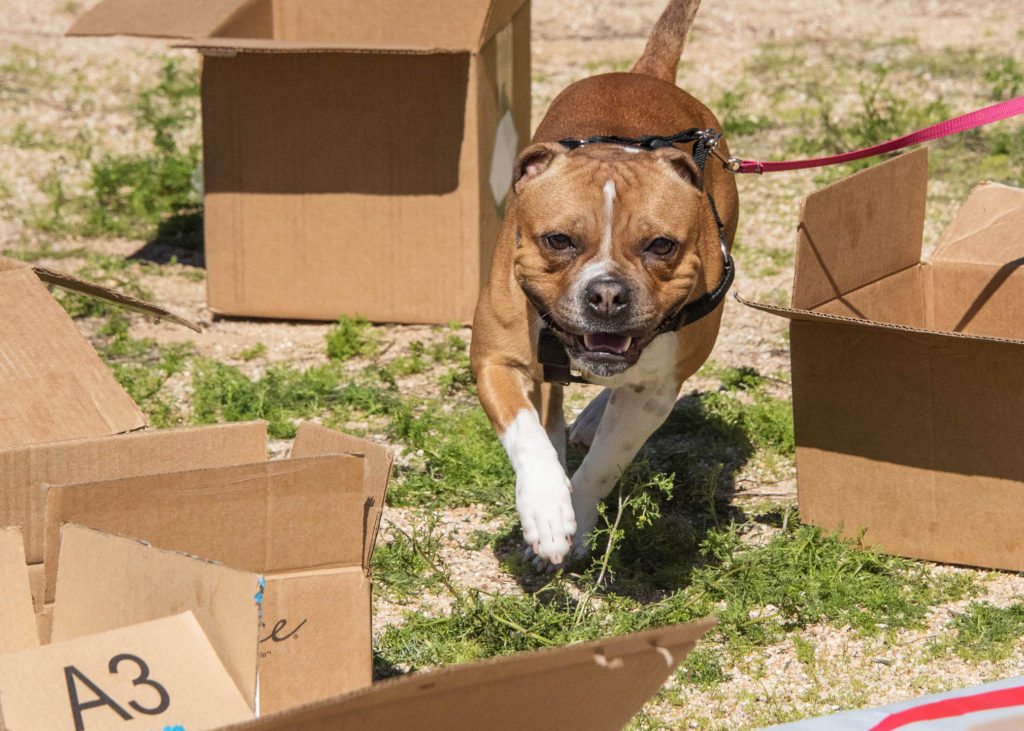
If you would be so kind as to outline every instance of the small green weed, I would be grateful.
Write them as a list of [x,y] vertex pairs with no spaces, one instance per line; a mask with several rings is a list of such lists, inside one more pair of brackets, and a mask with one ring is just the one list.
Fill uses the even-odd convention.
[[951,648],[958,656],[971,661],[999,661],[1007,658],[1019,647],[1024,633],[1024,603],[1019,602],[1003,608],[997,607],[988,602],[977,602],[972,603],[950,623],[949,627],[954,633],[952,637],[944,637],[930,644],[928,650],[936,656],[944,656]]
[[353,317],[342,314],[326,336],[328,357],[334,360],[344,361],[357,356],[369,357],[377,354],[379,347],[379,334],[372,326],[366,318],[361,316]]
[[262,358],[266,355],[267,351],[266,345],[262,343],[257,343],[242,350],[237,357],[244,361],[249,361]]
[[1020,66],[1016,58],[1008,57],[1003,59],[998,68],[993,68],[986,71],[984,77],[985,82],[991,84],[991,94],[993,99],[997,101],[1014,98],[1020,95],[1024,88],[1024,67]]
[[410,534],[391,523],[385,529],[385,540],[377,545],[374,551],[372,564],[375,592],[384,593],[391,601],[404,602],[413,597],[433,590],[443,583],[442,569],[437,566],[435,557],[440,547],[440,539],[434,534],[437,524],[436,515],[422,523],[416,521]]

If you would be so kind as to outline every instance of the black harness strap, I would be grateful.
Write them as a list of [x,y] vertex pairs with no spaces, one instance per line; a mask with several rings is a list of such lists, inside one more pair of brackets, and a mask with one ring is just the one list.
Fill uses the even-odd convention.
[[[721,304],[733,282],[735,275],[735,265],[726,245],[724,227],[713,198],[708,191],[707,197],[717,228],[724,261],[722,274],[715,288],[693,302],[680,305],[664,318],[648,342],[660,335],[678,330],[710,314]],[[702,173],[708,156],[713,153],[722,134],[711,129],[691,128],[670,136],[646,136],[627,138],[611,135],[599,135],[584,139],[562,139],[559,143],[570,150],[591,144],[614,144],[653,150],[678,144],[693,143],[693,159]],[[542,365],[544,381],[551,383],[589,383],[583,376],[572,373],[569,356],[564,344],[554,332],[560,328],[546,310],[527,292],[527,296],[544,321],[545,326],[540,331],[538,343],[538,361]]]

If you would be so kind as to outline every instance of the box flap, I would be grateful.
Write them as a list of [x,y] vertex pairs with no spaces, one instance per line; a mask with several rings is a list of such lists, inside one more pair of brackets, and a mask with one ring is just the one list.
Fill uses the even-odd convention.
[[158,549],[138,540],[113,535],[66,523],[62,528],[56,599],[54,606],[51,642],[59,642],[191,611],[250,707],[255,706],[260,615],[264,581],[261,575],[235,569],[180,553]]
[[195,469],[252,463],[266,459],[266,424],[262,420],[200,427],[149,431],[98,438],[54,442],[0,450],[0,525],[20,525],[25,538],[26,559],[32,564],[43,563],[43,536],[46,484],[76,483],[165,472],[185,466]]
[[368,570],[376,539],[394,459],[393,451],[381,445],[309,422],[303,422],[299,426],[290,455],[295,458],[319,456],[329,454],[362,454],[365,458],[364,493],[365,504],[363,568]]
[[279,731],[316,728],[411,729],[422,731],[487,728],[499,725],[504,731],[549,729],[590,731],[621,729],[674,671],[702,634],[716,622],[712,619],[656,629],[608,639],[451,666],[377,683],[370,688],[309,706],[236,725],[232,729]]
[[1019,344],[1024,344],[1024,339],[1004,338],[978,335],[960,332],[953,332],[894,324],[829,313],[817,312],[760,303],[745,299],[738,294],[733,294],[734,298],[739,302],[749,307],[792,320],[801,321],[842,323],[860,326],[867,328],[876,328],[932,335],[943,337],[953,337],[978,340]]
[[110,288],[56,270],[34,265],[32,269],[42,282],[89,297],[112,303],[120,308],[133,311],[177,324],[198,332],[203,332],[197,323],[186,320],[162,307],[131,296]]
[[0,272],[0,404],[0,448],[65,439],[115,434],[146,426],[145,417],[71,320],[30,267],[14,266]]
[[254,4],[253,0],[162,0],[104,0],[79,17],[66,33],[71,36],[89,36],[124,35],[171,38],[202,38],[216,34],[217,30],[229,22],[234,14],[245,6]]
[[802,202],[798,231],[792,305],[794,309],[811,310],[826,302],[900,270],[916,265],[920,260],[927,186],[927,148],[920,148],[852,175],[806,197]]
[[61,523],[70,522],[113,533],[137,537],[163,549],[180,551],[251,572],[266,573],[361,564],[363,549],[363,457],[328,456],[180,472],[50,487],[47,494],[44,548],[48,597],[55,583]]
[[295,47],[280,44],[276,50],[345,50],[345,46],[386,51],[431,48],[475,51],[492,35],[507,23],[524,0],[435,0],[429,3],[412,3],[395,0],[375,2],[351,0],[180,0],[171,4],[164,0],[104,0],[80,17],[68,31],[68,35],[83,36],[114,34],[190,39],[232,38],[237,49],[266,50],[270,47],[262,44],[250,45],[240,39],[261,40],[284,44],[297,43]]
[[150,731],[155,728],[177,727],[204,731],[252,717],[250,711],[192,614],[188,613],[12,654],[0,656],[0,713],[6,728],[12,731],[69,731],[86,728],[90,731]]
[[172,47],[194,49],[205,55],[225,56],[229,57],[239,53],[323,53],[327,52],[348,53],[372,53],[420,55],[443,53],[466,53],[472,50],[458,45],[447,46],[438,44],[408,45],[369,44],[364,41],[340,42],[285,41],[270,39],[210,38],[186,42],[174,43]]
[[0,654],[38,647],[38,639],[21,532],[17,527],[0,528],[0,619]]
[[1021,232],[1024,228],[1024,189],[992,183],[982,183],[976,186],[945,231],[939,244],[930,257],[930,261],[984,264],[1001,267],[1010,263],[1017,268],[1024,266],[1024,247],[1021,243]]

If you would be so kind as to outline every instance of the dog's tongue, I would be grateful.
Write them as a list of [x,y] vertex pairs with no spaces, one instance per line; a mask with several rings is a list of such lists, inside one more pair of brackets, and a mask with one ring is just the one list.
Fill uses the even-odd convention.
[[629,348],[632,338],[611,333],[592,333],[584,335],[584,344],[587,349],[591,351],[597,351],[608,352],[618,354],[624,353]]

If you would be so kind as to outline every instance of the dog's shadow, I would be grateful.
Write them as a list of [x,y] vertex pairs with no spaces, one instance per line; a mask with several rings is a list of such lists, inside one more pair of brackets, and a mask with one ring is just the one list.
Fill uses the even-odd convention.
[[[756,449],[746,432],[714,411],[697,392],[679,398],[666,422],[655,432],[605,502],[605,522],[599,525],[590,556],[567,563],[562,573],[581,586],[592,580],[604,565],[612,577],[601,590],[646,602],[688,585],[691,572],[706,561],[699,547],[710,531],[747,519],[732,499],[737,492],[736,477]],[[522,534],[518,522],[494,543],[496,556],[525,592],[543,597],[542,589],[553,579],[550,573],[539,572],[525,556]],[[585,449],[569,446],[568,468],[571,475],[586,454]],[[607,559],[608,537],[617,518],[618,537]],[[620,512],[620,501],[626,502]]]

